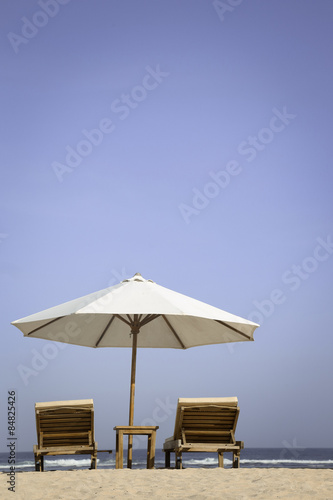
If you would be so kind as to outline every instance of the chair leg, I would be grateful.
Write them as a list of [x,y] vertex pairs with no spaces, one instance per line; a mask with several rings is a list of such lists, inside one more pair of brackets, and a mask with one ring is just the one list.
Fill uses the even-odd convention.
[[38,448],[37,445],[34,445],[33,448],[34,453],[35,467],[35,471],[42,471],[41,463],[41,459],[42,457],[37,451]]
[[233,468],[239,468],[240,466],[240,453],[238,452],[234,452],[233,455]]
[[223,452],[220,452],[219,450],[218,455],[218,466],[222,468],[224,467],[224,457]]
[[169,451],[165,451],[165,466],[166,468],[170,468],[170,456],[171,452]]
[[183,468],[182,463],[182,452],[175,452],[175,468],[177,469],[181,469]]

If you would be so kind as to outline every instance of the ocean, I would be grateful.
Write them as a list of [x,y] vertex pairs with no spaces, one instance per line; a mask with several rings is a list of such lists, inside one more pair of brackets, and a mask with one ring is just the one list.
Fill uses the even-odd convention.
[[[248,448],[241,451],[240,467],[245,468],[308,468],[333,469],[333,448],[307,448],[303,449],[297,448]],[[85,455],[79,456],[65,456],[56,456],[44,457],[44,470],[56,470],[89,469],[90,465],[90,457]],[[201,453],[183,453],[183,468],[214,468],[218,466],[217,454]],[[34,471],[34,456],[32,452],[18,452],[16,456],[15,471]],[[112,454],[98,453],[98,469],[115,469],[115,449]],[[133,454],[133,468],[138,469],[146,467],[146,449],[134,449]],[[9,472],[8,453],[0,453],[0,472]],[[164,453],[160,450],[156,450],[155,468],[164,468]],[[224,457],[224,466],[229,469],[232,465],[232,454],[226,453]],[[171,466],[173,466],[174,454],[171,454]],[[127,453],[124,449],[124,458]]]

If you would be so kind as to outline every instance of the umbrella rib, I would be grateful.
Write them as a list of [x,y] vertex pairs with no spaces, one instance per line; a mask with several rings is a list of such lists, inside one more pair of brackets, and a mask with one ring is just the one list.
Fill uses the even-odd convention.
[[95,347],[98,347],[106,332],[112,323],[115,318],[115,316],[112,316],[110,320],[108,322],[105,328],[99,338],[96,344],[95,343]]
[[[142,316],[144,315],[140,315],[139,322],[140,320],[140,326],[142,326],[146,324],[150,321],[151,321],[150,319],[152,315],[151,314],[147,314],[142,320]],[[154,319],[153,317],[152,319]]]
[[165,316],[166,315],[162,315],[162,316],[165,321],[176,338],[183,349],[186,349],[185,345],[183,343],[179,337],[175,330],[172,326],[168,320]]
[[249,340],[253,340],[252,337],[231,326],[224,322],[220,320],[214,320],[218,323],[219,323],[224,326],[228,328],[241,335]]
[[47,323],[42,325],[43,326],[38,327],[27,334],[27,336],[28,336],[47,326],[48,326],[56,321],[57,321],[65,317],[66,316],[63,316],[56,318],[52,320]]
[[120,315],[117,314],[113,316],[115,317],[127,324],[129,326],[131,326],[131,323],[124,318]]
[[140,320],[140,326],[143,326],[152,321],[156,319],[161,315],[157,314],[154,314],[156,315],[149,314],[151,315],[147,315],[141,322]]

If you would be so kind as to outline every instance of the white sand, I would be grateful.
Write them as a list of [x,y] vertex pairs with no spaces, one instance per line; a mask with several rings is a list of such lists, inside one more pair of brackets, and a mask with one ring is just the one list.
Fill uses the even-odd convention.
[[0,498],[36,500],[53,499],[90,499],[143,499],[147,500],[180,499],[263,499],[267,500],[276,499],[320,499],[333,500],[333,470],[293,469],[193,469],[180,470],[170,469],[144,470],[113,469],[65,471],[30,472],[16,473],[16,493],[7,490],[7,474],[0,474]]

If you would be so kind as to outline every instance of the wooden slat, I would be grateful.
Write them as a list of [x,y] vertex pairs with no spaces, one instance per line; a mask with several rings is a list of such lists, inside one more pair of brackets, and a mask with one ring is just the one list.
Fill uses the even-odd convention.
[[220,451],[227,452],[238,451],[239,447],[232,445],[218,443],[216,444],[210,444],[190,443],[186,443],[186,445],[181,445],[179,449],[182,451],[199,452],[212,452],[212,453]]
[[209,424],[210,423],[216,425],[222,425],[227,426],[234,423],[234,419],[224,420],[217,420],[206,418],[208,419],[188,418],[184,418],[182,421],[182,425],[184,425],[194,423],[205,423]]
[[185,434],[187,442],[188,441],[192,440],[201,441],[220,440],[224,442],[230,442],[232,439],[230,435],[225,435],[207,434],[201,433],[203,434],[191,433],[187,433]]
[[223,443],[229,442],[233,442],[230,437],[226,436],[217,436],[213,435],[209,436],[205,435],[198,436],[200,435],[186,434],[186,442],[194,441],[197,442],[225,442]]
[[94,447],[92,446],[83,445],[79,447],[75,445],[73,446],[66,446],[65,450],[62,446],[48,446],[41,448],[37,448],[37,452],[39,453],[43,453],[45,452],[51,454],[51,452],[60,452],[57,454],[75,454],[76,451],[80,453],[84,451],[89,452],[94,451]]
[[189,421],[193,420],[204,421],[210,421],[208,420],[223,422],[227,422],[231,421],[233,422],[235,418],[235,416],[231,415],[222,415],[218,416],[206,415],[200,416],[202,415],[185,415],[187,414],[183,415],[183,421],[189,420]]
[[77,425],[83,427],[88,427],[88,429],[91,425],[91,420],[86,421],[78,420],[77,423],[74,419],[69,421],[64,419],[59,421],[60,420],[54,420],[52,421],[48,420],[42,419],[41,418],[40,423],[41,426],[45,426],[52,427],[60,425],[60,426],[67,425],[72,426],[76,424]]
[[57,433],[59,428],[60,432],[61,430],[68,429],[69,432],[74,432],[75,430],[79,432],[88,432],[91,428],[91,426],[71,426],[66,424],[66,425],[46,426],[42,426],[41,429],[42,431],[47,432],[51,432],[55,429]]
[[48,413],[44,412],[38,416],[41,418],[46,418],[50,420],[65,419],[72,420],[76,418],[84,420],[87,420],[91,418],[91,414],[84,412],[78,413],[80,412],[72,413],[52,413],[46,414]]
[[211,436],[209,435],[220,436],[230,436],[230,432],[228,431],[212,430],[208,430],[190,429],[186,429],[185,434],[187,435],[191,434],[200,435],[204,435]]
[[48,438],[67,437],[75,437],[80,438],[84,437],[88,438],[89,437],[89,433],[87,432],[69,432],[71,433],[65,432],[59,432],[57,433],[44,433],[44,438]]
[[185,409],[183,412],[184,415],[195,415],[203,417],[206,416],[211,416],[215,417],[220,418],[223,416],[234,416],[236,412],[232,411],[223,411],[222,408],[220,412],[213,411],[190,411],[189,409]]

